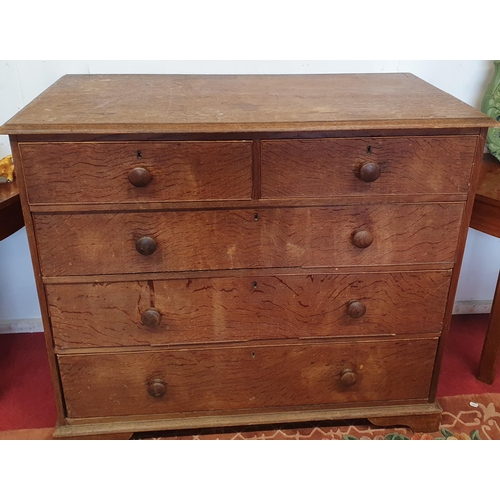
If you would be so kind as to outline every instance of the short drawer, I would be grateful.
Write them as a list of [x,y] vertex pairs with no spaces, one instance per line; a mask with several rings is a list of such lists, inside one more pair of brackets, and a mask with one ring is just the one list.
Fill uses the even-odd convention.
[[224,411],[236,412],[244,410],[337,404],[419,399],[428,398],[437,344],[437,339],[345,343],[323,343],[271,346],[254,346],[225,348],[161,350],[151,352],[91,354],[85,355],[59,355],[58,360],[67,414],[69,418],[163,414],[179,414],[191,412]]
[[438,333],[441,331],[451,272],[435,272],[373,273],[327,275],[321,274],[182,279],[151,281],[47,285],[46,290],[55,345],[60,348],[71,348],[186,344],[273,339],[281,339]]
[[21,143],[20,148],[30,203],[85,203],[220,200],[228,199],[247,200],[251,198],[252,182],[252,152],[251,141],[169,141],[163,142],[143,141],[145,142]]
[[288,140],[262,141],[262,198],[336,197],[341,196],[387,194],[467,194],[477,137],[473,136],[447,136],[443,137],[402,137],[334,139]]
[[314,208],[295,208],[251,210],[229,210],[123,213],[55,214],[35,214],[34,219],[42,271],[45,276],[127,273],[254,268],[301,267],[305,268],[362,265],[366,266],[415,263],[453,263],[464,204],[448,203],[431,205],[401,204]]

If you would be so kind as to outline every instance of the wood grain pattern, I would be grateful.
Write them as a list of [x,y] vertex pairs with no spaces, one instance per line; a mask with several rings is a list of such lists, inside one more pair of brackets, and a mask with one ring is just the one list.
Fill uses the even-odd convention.
[[[470,172],[477,140],[477,136],[465,137],[417,137],[293,140],[262,141],[262,198],[324,197],[387,194],[397,193],[411,195],[435,193],[467,193],[470,177]],[[367,162],[376,164],[381,170],[380,178],[372,182],[365,182],[359,178],[359,168]]]
[[368,419],[374,425],[386,427],[407,426],[411,428],[414,432],[429,433],[439,431],[441,420],[441,411],[436,411],[435,413],[431,413],[419,415],[405,416],[377,417],[372,417]]
[[467,194],[432,194],[404,195],[400,194],[339,196],[326,198],[294,198],[239,200],[216,200],[200,202],[192,201],[159,202],[155,201],[127,203],[77,203],[59,204],[55,203],[39,204],[30,204],[30,210],[35,213],[50,213],[121,212],[189,210],[240,209],[260,210],[264,208],[316,207],[331,206],[337,205],[341,206],[413,203],[426,203],[433,204],[438,203],[463,202],[467,201]]
[[495,157],[490,154],[484,154],[481,168],[480,175],[470,222],[470,227],[496,237],[500,239],[500,163]]
[[479,364],[477,378],[481,381],[490,385],[494,383],[498,358],[500,351],[500,273],[499,273],[495,290],[492,307],[490,315],[488,327]]
[[483,157],[475,199],[484,199],[497,202],[500,206],[500,161],[488,152]]
[[162,430],[196,429],[220,427],[235,427],[247,425],[260,425],[264,424],[316,422],[327,420],[336,421],[349,419],[374,418],[385,416],[400,417],[412,428],[411,416],[415,414],[417,423],[427,415],[434,415],[434,419],[442,413],[441,407],[436,403],[417,402],[408,400],[404,403],[386,402],[382,405],[374,403],[368,403],[363,406],[354,406],[345,403],[341,405],[330,405],[325,409],[283,410],[259,412],[255,411],[242,412],[237,414],[211,413],[200,414],[192,413],[178,418],[174,417],[157,415],[151,416],[114,417],[78,419],[67,419],[68,425],[57,426],[54,432],[54,438],[76,437],[85,438],[101,434],[106,436],[110,433],[141,432],[148,432]]
[[367,268],[360,268],[356,266],[328,267],[318,267],[313,270],[305,268],[278,268],[223,270],[190,271],[168,272],[168,276],[164,273],[135,273],[132,278],[129,274],[108,274],[73,276],[45,276],[41,278],[46,285],[60,284],[100,283],[119,282],[142,281],[174,279],[213,278],[270,276],[281,275],[309,275],[313,272],[317,274],[343,274],[386,273],[396,273],[409,271],[416,272],[449,271],[453,266],[445,266],[441,263],[422,263],[410,265],[393,265],[371,266]]
[[55,143],[59,142],[142,141],[230,141],[250,140],[299,139],[341,138],[356,137],[389,137],[412,136],[464,136],[469,135],[477,137],[480,133],[480,127],[465,128],[460,127],[452,128],[406,128],[402,130],[397,129],[375,128],[359,130],[331,130],[272,132],[257,132],[253,131],[239,132],[203,132],[165,133],[76,133],[34,133],[20,134],[16,136],[19,143],[48,142]]
[[455,261],[455,265],[453,269],[447,305],[446,305],[443,328],[439,343],[429,400],[431,402],[435,401],[437,391],[438,381],[444,350],[449,332],[450,328],[455,298],[464,252],[474,201],[475,192],[477,188],[485,144],[486,136],[489,129],[482,129],[478,139],[472,167],[472,172],[470,186],[467,200],[460,224],[460,230],[456,246]]
[[498,122],[411,74],[276,75],[65,75],[0,129],[0,134],[45,133],[108,133],[245,132],[347,130],[424,128],[483,127],[498,126]]
[[57,414],[57,423],[63,425],[66,418],[60,378],[53,342],[50,320],[40,265],[36,236],[32,214],[29,209],[27,189],[24,182],[23,167],[16,138],[12,135],[9,139],[12,153],[16,167],[16,176],[18,184],[19,194],[29,247],[33,270],[44,330],[44,338],[48,356],[49,365],[54,391]]
[[252,199],[257,200],[261,198],[261,140],[254,140],[252,143],[252,160],[253,158],[252,167]]
[[[163,345],[273,339],[375,335],[440,332],[451,272],[415,273],[325,275],[321,274],[303,275],[258,276],[242,278],[219,278],[63,285],[46,285],[46,289],[55,344],[57,348],[79,348],[107,346]],[[143,326],[141,316],[151,308],[161,313],[161,323],[153,327]],[[353,319],[347,314],[350,300],[359,300],[367,307],[363,317]]]
[[9,183],[0,183],[0,241],[8,237],[20,229],[24,226],[24,222],[16,178],[14,181]]
[[[433,404],[452,308],[487,128],[499,123],[410,74],[385,75],[209,76],[169,75],[74,75],[64,77],[9,121],[0,133],[22,134],[10,140],[19,167],[21,198],[32,254],[58,408],[58,434],[70,436],[192,425],[296,421],[327,415],[368,417],[396,423],[409,417],[415,425],[435,425],[441,411]],[[359,173],[363,161],[372,164]]]
[[[20,146],[28,189],[31,203],[49,203],[55,200],[59,203],[122,202],[217,200],[251,199],[252,183],[252,143],[248,141],[174,141],[166,142],[142,141],[123,142],[67,143],[25,143]],[[151,174],[151,181],[146,187],[135,187],[128,180],[130,170],[138,167],[146,169]]]
[[3,210],[12,204],[15,204],[19,202],[19,190],[17,180],[15,177],[13,182],[4,182],[0,183],[0,210]]
[[[371,206],[279,209],[258,210],[258,220],[254,220],[256,212],[247,210],[207,211],[40,215],[34,215],[43,274],[47,276],[151,272],[185,270],[285,267],[328,267],[356,265],[372,266],[387,264],[438,262],[453,263],[463,204],[450,204],[436,205],[416,205],[411,204]],[[369,229],[375,239],[369,248],[357,249],[351,242],[352,233],[358,229]],[[141,256],[135,248],[136,241],[143,236],[151,236],[157,242],[157,250],[151,255]]]
[[[492,154],[484,154],[483,160],[470,223],[470,227],[496,237],[500,238],[500,163]],[[499,274],[493,300],[489,323],[483,347],[477,375],[478,380],[491,385],[494,381],[498,356],[500,349],[500,274]]]
[[[235,411],[253,408],[289,407],[298,404],[315,405],[340,402],[358,402],[427,397],[429,389],[436,348],[436,340],[417,340],[318,344],[312,345],[283,345],[272,347],[253,346],[233,348],[190,350],[169,350],[138,353],[87,355],[62,355],[58,357],[64,391],[68,417],[118,416],[138,414],[152,414],[214,410],[230,410]],[[146,390],[151,379],[163,379],[168,386],[164,397],[151,397]],[[356,384],[345,388],[340,382],[340,375],[345,368],[352,368],[359,375]]]
[[470,227],[474,229],[485,233],[495,237],[500,238],[500,203],[486,202],[481,199],[475,199],[474,206],[470,223]]

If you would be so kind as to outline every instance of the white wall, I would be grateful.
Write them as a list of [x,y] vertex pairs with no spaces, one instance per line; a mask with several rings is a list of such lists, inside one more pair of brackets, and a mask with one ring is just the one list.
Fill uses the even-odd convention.
[[[381,72],[411,72],[450,94],[479,109],[484,92],[493,75],[493,61],[311,61],[24,61],[0,61],[0,123],[4,123],[61,76],[68,73],[230,73],[354,73]],[[26,330],[39,328],[40,314],[25,231],[23,229],[0,243],[0,331]],[[456,301],[491,301],[500,264],[500,240],[470,229]],[[10,153],[8,137],[0,135],[0,158]]]

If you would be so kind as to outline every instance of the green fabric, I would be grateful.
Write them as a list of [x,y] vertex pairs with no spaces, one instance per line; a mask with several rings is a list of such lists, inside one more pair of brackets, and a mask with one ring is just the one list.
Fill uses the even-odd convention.
[[[500,121],[500,61],[494,61],[495,69],[494,75],[486,90],[482,103],[481,111],[498,121]],[[486,141],[486,145],[489,150],[496,158],[500,160],[500,128],[489,128]]]

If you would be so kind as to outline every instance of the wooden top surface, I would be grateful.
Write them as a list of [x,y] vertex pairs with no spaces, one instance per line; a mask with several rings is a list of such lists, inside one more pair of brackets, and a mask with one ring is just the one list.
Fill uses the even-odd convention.
[[482,164],[479,182],[476,193],[476,197],[500,206],[500,161],[496,159],[493,155],[486,153],[483,157],[483,162]]
[[448,128],[491,127],[498,123],[472,107],[410,74],[283,75],[65,75],[0,128],[0,134],[91,133],[268,132],[425,128]]
[[9,183],[10,182],[4,182],[0,183],[0,211],[18,200],[19,200],[19,192],[16,179],[14,181]]

